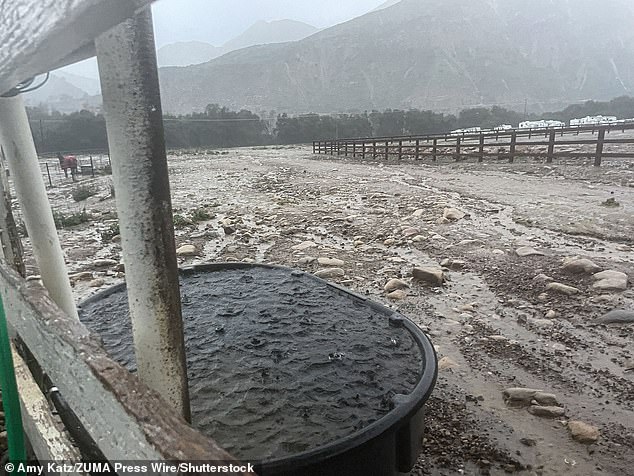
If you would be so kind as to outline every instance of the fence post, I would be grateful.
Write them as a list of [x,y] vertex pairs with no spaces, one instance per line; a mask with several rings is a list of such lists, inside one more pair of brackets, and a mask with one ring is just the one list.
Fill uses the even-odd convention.
[[554,157],[555,137],[555,130],[552,130],[549,135],[549,141],[548,150],[547,163],[552,163]]
[[594,166],[599,167],[601,164],[604,144],[606,129],[602,127],[599,131],[597,142],[596,153],[594,162]]
[[[352,153],[353,158],[357,157],[356,156],[356,141],[353,140],[352,144],[353,148]],[[347,149],[347,144],[346,146],[346,151]]]
[[481,134],[479,140],[479,151],[478,162],[483,162],[484,156],[484,148],[485,138],[483,134]]
[[389,160],[389,141],[385,141],[385,157],[386,161]]
[[434,162],[437,161],[437,143],[438,139],[434,137],[433,142],[432,155],[432,159]]
[[373,141],[373,159],[376,159],[377,157],[377,142],[375,141]]
[[400,140],[399,139],[398,152],[398,160],[401,160],[402,158],[402,154],[403,150],[402,143],[404,141]]
[[416,139],[415,144],[415,160],[419,160],[420,158],[420,140],[418,139]]
[[456,162],[460,161],[461,147],[461,139],[462,138],[458,137],[456,139],[456,144],[455,155],[454,157]]
[[165,398],[186,420],[190,420],[190,413],[177,259],[176,255],[170,190],[151,11],[147,8],[95,39],[109,146],[112,156],[112,169],[120,227],[123,259],[126,267],[126,279],[138,374],[141,379]]
[[366,144],[364,140],[363,139],[361,143],[362,153],[362,159],[365,159],[366,155]]
[[509,163],[513,163],[516,152],[517,132],[514,130],[511,135],[511,140],[509,154]]
[[312,145],[313,154],[315,154],[316,150],[316,141],[314,141],[313,140]]
[[95,174],[94,167],[93,157],[91,155],[90,157],[91,171],[91,175],[94,179]]
[[47,171],[47,175],[50,187],[53,188],[53,186],[50,171],[48,163],[45,163],[46,171]]

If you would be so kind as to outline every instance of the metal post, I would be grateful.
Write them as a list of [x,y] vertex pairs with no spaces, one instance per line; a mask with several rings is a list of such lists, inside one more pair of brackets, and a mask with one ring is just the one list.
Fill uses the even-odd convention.
[[455,158],[456,162],[460,161],[461,147],[461,138],[457,136],[456,143]]
[[377,143],[375,140],[373,143],[373,159],[376,159],[377,157]]
[[398,142],[398,160],[400,160],[402,159],[403,147],[403,142],[404,141],[400,140]]
[[91,175],[94,179],[95,174],[95,170],[94,165],[93,158],[91,155],[90,157],[91,171]]
[[437,143],[438,139],[434,137],[433,141],[432,156],[432,160],[435,162],[437,159]]
[[389,160],[389,142],[387,141],[385,141],[385,157],[386,161]]
[[594,162],[594,166],[599,167],[601,164],[605,137],[606,129],[602,127],[599,131],[597,142],[596,153]]
[[555,137],[555,132],[553,129],[550,133],[549,138],[548,152],[547,159],[547,163],[552,163],[554,157]]
[[24,104],[21,94],[16,96],[0,98],[0,142],[3,146],[26,227],[40,272],[41,278],[51,297],[63,311],[72,317],[78,317],[64,259],[47,194]]
[[419,160],[420,158],[420,141],[421,140],[417,139],[415,141],[415,160]]
[[146,8],[134,18],[122,23],[96,39],[96,47],[116,197],[117,209],[120,226],[123,261],[126,267],[126,278],[136,357],[139,377],[149,386],[158,392],[189,421],[190,413],[180,296],[169,181],[151,11]]

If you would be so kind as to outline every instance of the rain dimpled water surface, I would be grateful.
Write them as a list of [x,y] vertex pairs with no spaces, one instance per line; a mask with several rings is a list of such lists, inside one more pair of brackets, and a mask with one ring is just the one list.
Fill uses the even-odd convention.
[[[390,411],[394,394],[410,394],[421,376],[422,358],[416,343],[405,328],[390,322],[389,314],[307,275],[287,269],[254,268],[188,272],[181,275],[181,291],[193,425],[213,438],[234,455],[245,460],[262,460],[282,457],[325,445],[365,427]],[[81,309],[81,319],[88,328],[100,336],[111,356],[131,370],[135,369],[134,355],[126,291],[123,286],[111,294],[84,304]]]

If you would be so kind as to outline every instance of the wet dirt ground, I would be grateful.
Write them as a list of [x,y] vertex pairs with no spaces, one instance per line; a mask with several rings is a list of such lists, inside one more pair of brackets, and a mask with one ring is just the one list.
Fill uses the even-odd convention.
[[[518,474],[555,475],[634,474],[634,385],[633,324],[602,326],[595,320],[612,309],[634,310],[632,283],[624,291],[598,291],[590,274],[569,274],[562,269],[564,257],[590,258],[600,269],[634,273],[634,165],[616,161],[595,169],[582,160],[550,164],[525,159],[514,164],[439,161],[432,163],[366,161],[318,156],[305,147],[270,147],[174,154],[169,158],[174,211],[179,217],[176,228],[177,246],[194,245],[179,261],[181,265],[217,261],[250,261],[285,265],[312,272],[325,269],[314,258],[333,258],[343,261],[330,279],[403,312],[431,336],[441,362],[437,385],[427,405],[426,434],[420,458],[411,474]],[[84,180],[98,189],[98,195],[76,205],[69,197],[74,183],[50,190],[52,205],[66,214],[85,208],[91,215],[91,222],[60,231],[78,299],[124,279],[118,264],[121,250],[112,227],[116,223],[115,202],[109,195],[109,177]],[[565,415],[546,419],[505,403],[502,392],[509,387],[526,387],[554,394]],[[437,267],[445,260],[443,287],[433,287],[412,279],[413,267]],[[583,444],[572,438],[566,422],[575,419],[596,427],[601,434],[594,444]],[[397,277],[409,286],[398,300],[388,299],[383,285]],[[568,296],[545,290],[550,279],[578,288],[578,294]],[[455,208],[466,214],[458,220],[442,220],[445,208]],[[519,257],[515,250],[531,246],[541,254]],[[31,261],[30,274],[38,274]]]

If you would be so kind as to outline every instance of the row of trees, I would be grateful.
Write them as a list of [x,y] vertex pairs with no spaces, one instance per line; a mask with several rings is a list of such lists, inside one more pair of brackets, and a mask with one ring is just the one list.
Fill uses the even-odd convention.
[[[226,147],[302,143],[338,137],[360,137],[442,133],[458,128],[473,127],[491,128],[501,124],[517,125],[521,120],[545,118],[565,121],[588,115],[612,115],[622,118],[634,118],[634,98],[625,96],[606,102],[591,101],[570,106],[561,111],[537,115],[527,115],[499,107],[466,109],[455,115],[423,110],[393,110],[365,112],[360,114],[319,115],[311,114],[292,117],[285,114],[269,119],[263,119],[249,110],[233,111],[215,104],[207,106],[204,112],[181,116],[165,115],[165,134],[167,146],[171,148]],[[69,114],[51,113],[42,108],[29,108],[28,112],[37,147],[41,153],[60,151],[76,151],[84,149],[105,149],[107,145],[105,121],[102,115],[84,111]]]

